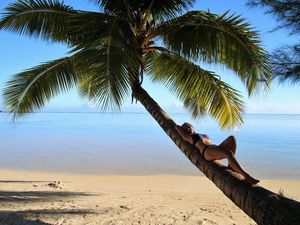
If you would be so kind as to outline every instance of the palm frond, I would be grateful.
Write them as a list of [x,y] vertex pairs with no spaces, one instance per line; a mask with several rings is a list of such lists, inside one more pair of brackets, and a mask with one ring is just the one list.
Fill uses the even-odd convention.
[[88,36],[94,35],[95,36],[103,33],[112,19],[110,16],[100,13],[75,10],[68,6],[56,0],[47,0],[45,1],[37,0],[31,1],[19,1],[12,3],[6,8],[5,8],[0,21],[0,29],[2,29],[17,33],[21,35],[26,35],[44,39],[44,40],[56,42],[64,42],[74,46],[74,45]]
[[[173,18],[177,16],[181,13],[182,13],[186,10],[192,7],[195,1],[196,0],[165,0],[163,1],[155,1],[154,0],[153,5],[151,8],[151,13],[154,19],[162,20],[167,19]],[[145,2],[151,2],[151,0],[149,0]],[[147,3],[146,6],[150,4],[148,3]]]
[[9,80],[3,92],[4,102],[9,112],[13,113],[15,118],[24,114],[31,112],[37,108],[39,109],[44,106],[46,101],[48,101],[58,94],[67,91],[75,85],[78,79],[74,64],[72,57],[66,57],[61,59],[55,60],[41,65],[31,69],[15,75],[11,80]]
[[247,22],[239,16],[234,15],[228,16],[228,12],[222,15],[218,15],[205,12],[193,11],[182,16],[168,21],[158,26],[154,35],[161,36],[165,45],[172,51],[186,58],[213,64],[219,63],[224,65],[236,72],[247,88],[250,95],[262,85],[268,86],[271,80],[271,73],[270,64],[265,51],[260,46],[258,34]]
[[[105,43],[112,39],[117,40],[120,44],[121,42],[126,43],[132,42],[134,36],[130,28],[128,21],[118,17],[111,17],[103,14],[86,12],[73,16],[73,17],[70,23],[70,31],[68,32],[72,38],[72,44],[73,48],[71,52],[75,52],[81,49],[101,49]],[[132,45],[135,43],[131,43]]]
[[132,11],[136,12],[140,10],[143,12],[149,9],[151,10],[152,17],[156,19],[170,18],[174,17],[185,10],[191,7],[195,1],[195,0],[157,0],[121,0],[117,1],[107,0],[91,0],[89,1],[97,4],[102,8],[105,13],[112,15],[120,15],[126,13],[127,7]]
[[123,49],[124,45],[120,47],[120,43],[111,41],[111,43],[103,44],[102,49],[92,50],[82,50],[68,57],[46,63],[31,69],[15,75],[7,84],[3,91],[4,102],[7,107],[9,112],[13,113],[15,117],[31,112],[35,109],[40,109],[48,101],[58,94],[65,92],[78,84],[81,88],[81,94],[88,94],[84,87],[85,83],[91,85],[89,95],[89,97],[99,104],[104,109],[118,109],[129,92],[133,78],[133,70],[137,68],[139,61],[130,54],[130,50]]
[[208,113],[217,121],[222,128],[232,128],[243,123],[242,115],[245,110],[241,99],[241,95],[234,89],[224,82],[219,79],[217,75],[209,71],[202,69],[197,65],[179,56],[165,54],[161,54],[153,54],[148,61],[149,63],[149,75],[153,81],[157,81],[161,82],[173,92],[177,97],[183,101],[184,105],[192,114],[196,118],[204,115]]
[[76,11],[60,2],[55,0],[51,0],[43,1],[39,0],[27,1],[22,1],[18,1],[10,4],[5,8],[0,21],[0,29],[3,29],[17,33],[21,35],[26,35],[38,37],[42,38],[46,40],[57,41],[64,41],[67,39],[65,31],[65,28],[67,24],[67,20],[76,13]]
[[136,75],[136,72],[139,65],[139,61],[135,54],[132,53],[131,46],[124,47],[124,43],[121,43],[111,38],[100,50],[97,50],[97,56],[92,59],[93,63],[86,68],[85,74],[80,81],[78,88],[82,97],[86,97],[103,110],[108,110],[119,111],[124,100],[131,92],[131,87]]
[[115,17],[107,24],[107,29],[100,35],[101,39],[97,36],[93,36],[88,42],[83,42],[77,46],[80,48],[86,49],[93,48],[97,50],[97,57],[93,60],[97,60],[86,70],[86,75],[81,81],[80,79],[79,91],[82,97],[86,97],[98,106],[103,110],[107,110],[109,109],[115,111],[119,110],[124,100],[130,93],[132,84],[136,81],[137,72],[140,64],[140,58],[138,58],[139,53],[137,51],[137,42],[136,38],[132,32],[128,23],[121,18]]
[[132,84],[136,79],[137,73],[141,59],[138,58],[137,45],[137,41],[135,35],[133,34],[127,21],[117,17],[113,17],[113,19],[108,22],[107,25],[100,35],[87,35],[84,42],[79,42],[73,51],[77,51],[79,49],[94,49],[97,51],[97,55],[90,61],[93,61],[92,66],[87,67],[86,74],[82,80],[80,80],[79,91],[82,97],[86,97],[93,102],[103,110],[107,110],[109,109],[115,111],[119,110],[122,104],[123,100],[127,97],[130,92]]

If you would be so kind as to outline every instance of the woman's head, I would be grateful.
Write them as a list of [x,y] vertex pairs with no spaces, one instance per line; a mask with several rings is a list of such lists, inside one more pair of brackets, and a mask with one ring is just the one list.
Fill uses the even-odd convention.
[[181,127],[186,134],[191,135],[195,133],[194,127],[189,123],[186,123],[186,122],[182,124]]

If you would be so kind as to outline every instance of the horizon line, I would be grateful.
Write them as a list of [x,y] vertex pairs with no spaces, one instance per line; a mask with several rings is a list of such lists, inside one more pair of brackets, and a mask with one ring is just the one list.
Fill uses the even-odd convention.
[[[108,112],[94,112],[82,111],[84,112],[76,111],[50,111],[48,112],[43,111],[39,112],[33,112],[23,113],[26,114],[56,114],[54,113],[60,114],[65,113],[78,114],[82,113],[80,114],[150,114],[147,112],[112,112],[114,111]],[[245,115],[300,115],[300,113],[245,113]],[[169,112],[167,113],[174,114],[190,114],[187,112]],[[10,114],[10,112],[0,110],[0,113]],[[207,115],[209,115],[208,113]]]

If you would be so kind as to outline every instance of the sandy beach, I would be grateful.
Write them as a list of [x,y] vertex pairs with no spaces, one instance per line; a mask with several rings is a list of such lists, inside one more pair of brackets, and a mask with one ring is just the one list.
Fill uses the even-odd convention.
[[[207,224],[236,225],[257,224],[252,220],[223,195],[208,179],[202,176],[107,176],[37,172],[27,171],[14,171],[0,170],[0,225],[39,225],[52,224],[59,225],[100,224],[104,225],[113,224]],[[259,184],[275,192],[283,192],[284,196],[300,201],[300,181],[294,181],[264,180]]]

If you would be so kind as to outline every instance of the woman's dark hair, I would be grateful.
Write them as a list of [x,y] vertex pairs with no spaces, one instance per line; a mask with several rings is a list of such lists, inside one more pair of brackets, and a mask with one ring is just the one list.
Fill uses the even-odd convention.
[[194,127],[189,123],[186,122],[182,124],[181,127],[184,132],[188,135],[189,135],[193,134],[189,131],[183,128],[186,126],[190,127],[194,129]]
[[189,123],[186,122],[181,125],[182,129],[184,126],[188,126],[193,128],[193,126]]

